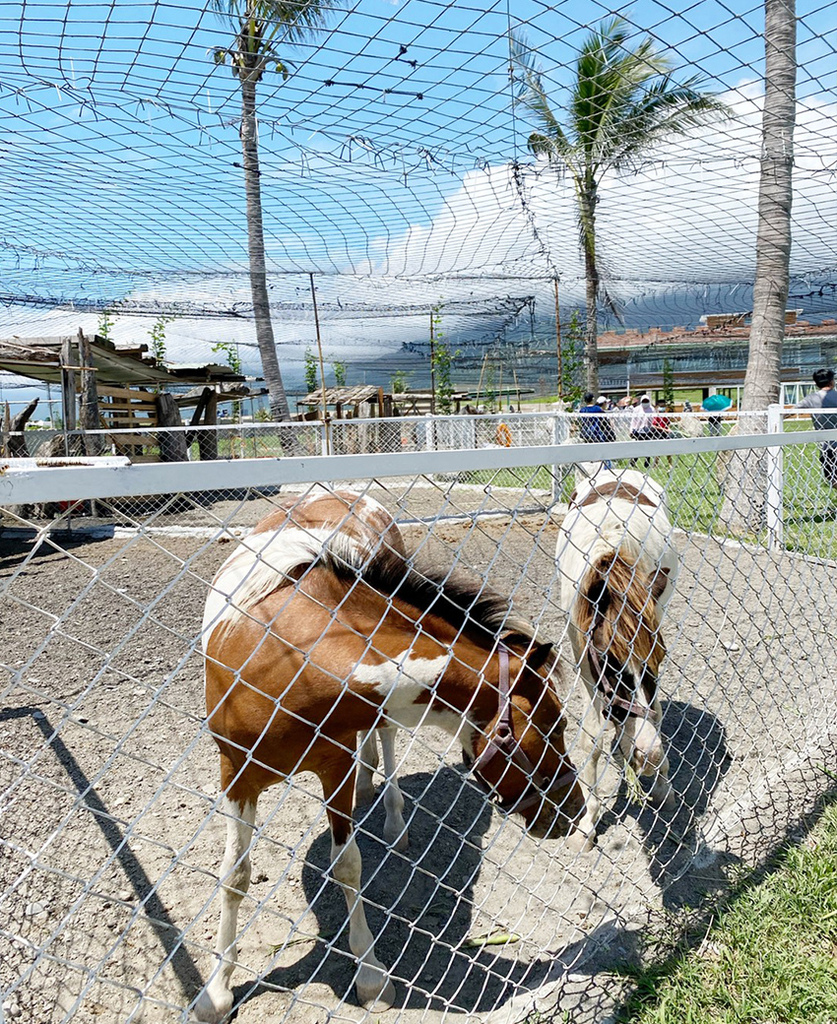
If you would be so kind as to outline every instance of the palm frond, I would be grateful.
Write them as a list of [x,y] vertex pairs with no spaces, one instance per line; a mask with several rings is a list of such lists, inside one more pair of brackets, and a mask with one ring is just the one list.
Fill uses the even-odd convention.
[[549,102],[534,53],[521,35],[512,33],[510,37],[510,54],[513,67],[516,71],[516,89],[513,102],[529,111],[542,131],[530,134],[528,145],[531,152],[564,159],[571,157],[573,148],[566,136]]
[[663,139],[684,134],[694,127],[704,125],[727,114],[729,109],[715,96],[697,91],[693,82],[678,85],[667,78],[654,83],[631,105],[625,109],[619,124],[613,126],[614,136],[609,151],[608,166],[619,167],[655,145]]
[[340,0],[212,0],[212,6],[217,15],[235,22],[240,40],[246,37],[251,40],[250,53],[252,49],[252,42],[258,40],[259,52],[263,53],[271,51],[274,41],[279,38],[288,43],[299,42],[311,33],[323,27],[330,12],[340,5]]

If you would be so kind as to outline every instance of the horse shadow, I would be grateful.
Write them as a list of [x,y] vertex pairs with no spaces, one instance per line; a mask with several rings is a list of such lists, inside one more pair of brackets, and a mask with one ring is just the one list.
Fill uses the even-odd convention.
[[[400,778],[410,839],[409,848],[402,853],[387,846],[382,837],[385,817],[381,790],[372,806],[356,809],[356,836],[363,860],[363,897],[377,955],[396,984],[396,1007],[464,1013],[486,1013],[572,969],[575,984],[610,966],[637,960],[642,943],[640,937],[617,917],[580,939],[528,961],[503,954],[501,946],[469,948],[464,944],[471,933],[475,884],[483,864],[483,839],[491,824],[492,808],[462,767],[444,767],[435,773],[421,772]],[[709,712],[681,701],[664,702],[664,734],[668,743],[676,805],[669,811],[631,802],[623,780],[614,803],[599,825],[602,832],[624,815],[636,817],[654,881],[660,887],[665,908],[674,909],[700,899],[694,884],[703,885],[707,894],[716,874],[721,885],[721,867],[700,871],[698,884],[690,871],[703,840],[699,822],[730,762],[723,725]],[[348,949],[348,925],[344,897],[335,883],[329,881],[331,839],[327,829],[314,840],[303,863],[302,884],[320,939],[292,964],[272,967],[259,981],[237,986],[235,1003],[247,1001],[269,991],[299,992],[301,999],[309,983],[329,986],[337,1001],[355,1004],[356,961]],[[595,997],[591,987],[584,1000]]]
[[[727,869],[732,858],[728,854],[717,855],[706,849],[700,820],[709,808],[713,795],[733,761],[727,747],[725,728],[718,718],[705,708],[677,700],[663,700],[662,732],[667,745],[674,798],[670,807],[656,807],[646,800],[639,805],[630,798],[624,776],[613,806],[603,817],[599,827],[602,832],[623,816],[634,816],[640,829],[642,845],[648,857],[651,878],[660,891],[664,907],[671,911],[694,905],[712,891],[725,886]],[[699,871],[695,868],[696,861],[702,865]]]
[[[491,806],[463,768],[445,767],[434,773],[418,773],[401,777],[398,782],[407,800],[405,812],[410,839],[409,848],[402,853],[388,847],[381,837],[385,818],[381,795],[372,806],[356,809],[357,839],[363,861],[363,897],[377,955],[387,967],[396,986],[396,1007],[467,1013],[489,1012],[537,974],[545,978],[554,961],[548,956],[536,965],[501,955],[498,946],[470,948],[464,944],[471,932],[474,905],[473,890],[483,861],[483,838],[491,823]],[[354,982],[357,963],[348,948],[348,925],[344,897],[335,883],[324,885],[330,869],[330,832],[317,836],[307,853],[301,878],[322,940],[290,966],[274,966],[258,983],[238,987],[236,1003],[268,990],[303,991],[308,983],[327,984],[340,1002],[355,1003]]]

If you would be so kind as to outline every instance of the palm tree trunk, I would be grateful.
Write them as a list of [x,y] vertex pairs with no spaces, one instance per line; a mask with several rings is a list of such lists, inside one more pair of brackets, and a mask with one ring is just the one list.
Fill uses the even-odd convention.
[[[756,433],[765,430],[767,405],[779,400],[783,341],[789,285],[793,150],[793,135],[795,119],[796,41],[795,0],[765,0],[765,87],[753,312],[748,359],[741,409],[748,412],[763,411],[766,415],[738,423],[738,432]],[[717,469],[724,492],[721,521],[736,533],[756,533],[764,526],[767,462],[764,451],[725,453],[718,460]]]
[[599,280],[596,256],[595,235],[595,205],[596,201],[595,186],[588,184],[578,187],[578,196],[581,227],[581,237],[584,254],[586,287],[585,292],[586,308],[584,357],[585,361],[586,389],[596,397],[599,391],[598,376],[598,357],[597,338],[598,334],[597,311]]
[[753,315],[742,405],[744,410],[763,410],[779,400],[783,340],[785,331],[785,311],[788,297],[791,232],[792,179],[796,65],[795,48],[796,27],[795,0],[765,0],[765,43],[766,73],[756,256],[756,272],[753,301]]
[[290,420],[290,412],[277,356],[270,313],[266,276],[266,266],[261,195],[256,110],[256,71],[249,77],[243,69],[240,78],[242,100],[241,137],[245,186],[250,277],[256,334],[264,378],[267,386],[271,417],[278,422]]

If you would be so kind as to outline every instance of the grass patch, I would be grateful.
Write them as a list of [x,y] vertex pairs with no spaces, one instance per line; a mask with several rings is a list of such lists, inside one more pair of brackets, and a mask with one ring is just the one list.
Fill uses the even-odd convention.
[[[789,446],[783,452],[784,478],[784,541],[787,549],[826,559],[837,558],[837,494],[823,479],[818,449],[812,432],[812,444]],[[721,535],[717,523],[723,500],[718,478],[716,452],[672,457],[670,465],[666,457],[660,457],[648,472],[665,488],[673,525],[682,530],[711,535]],[[458,476],[461,482],[486,486],[553,490],[553,466],[464,471]],[[557,466],[557,471],[561,474],[557,497],[559,501],[568,501],[576,485],[573,466]],[[792,421],[786,424],[787,432],[810,431],[809,423]],[[750,539],[765,543],[766,533]],[[630,463],[621,460],[615,468],[626,468]],[[644,471],[644,461],[641,457],[637,467]]]
[[619,1017],[634,1024],[807,1024],[833,1024],[837,1019],[837,805],[831,802],[806,840],[781,854],[772,873],[733,900],[696,950],[662,965],[637,972],[633,978],[637,988]]

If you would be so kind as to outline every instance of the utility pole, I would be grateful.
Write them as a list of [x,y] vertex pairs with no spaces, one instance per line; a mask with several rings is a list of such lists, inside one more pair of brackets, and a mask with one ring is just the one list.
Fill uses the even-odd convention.
[[328,415],[326,397],[326,387],[324,369],[324,364],[317,304],[313,273],[309,272],[310,286],[311,291],[320,369],[321,391],[323,417],[326,445],[326,453],[328,454],[330,449],[329,438],[329,430]]
[[431,310],[430,315],[430,376],[431,386],[430,409],[431,414],[435,416],[436,406],[435,362],[435,335],[434,310]]

